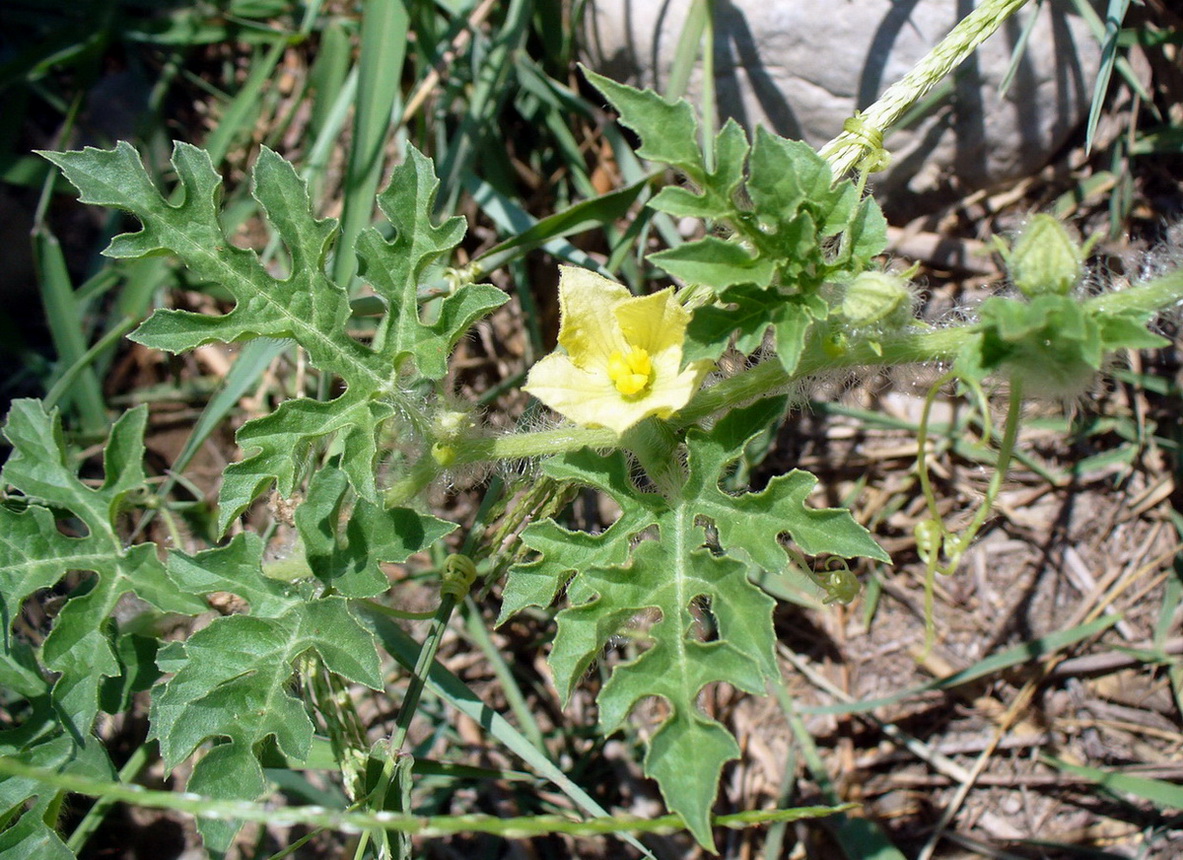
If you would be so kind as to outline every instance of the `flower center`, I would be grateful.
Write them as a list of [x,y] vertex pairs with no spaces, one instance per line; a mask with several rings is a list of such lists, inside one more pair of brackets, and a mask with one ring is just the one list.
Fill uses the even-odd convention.
[[618,392],[626,396],[638,395],[649,386],[653,377],[653,371],[649,353],[644,348],[630,347],[626,353],[616,349],[609,357],[608,374]]

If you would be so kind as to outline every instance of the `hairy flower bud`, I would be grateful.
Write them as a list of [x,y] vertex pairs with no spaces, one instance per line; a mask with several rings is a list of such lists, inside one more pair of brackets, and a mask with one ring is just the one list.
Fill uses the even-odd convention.
[[1022,293],[1030,298],[1046,294],[1066,295],[1078,281],[1082,272],[1082,252],[1065,227],[1054,216],[1039,214],[1034,216],[1015,242],[1008,256],[1008,270],[1013,281]]
[[841,313],[853,326],[860,327],[889,321],[908,309],[911,295],[905,280],[897,275],[879,271],[867,271],[858,275],[847,287],[841,306]]

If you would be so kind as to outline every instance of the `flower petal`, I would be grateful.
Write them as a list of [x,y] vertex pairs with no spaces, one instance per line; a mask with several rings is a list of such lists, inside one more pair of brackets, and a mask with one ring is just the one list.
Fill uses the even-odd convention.
[[714,363],[700,360],[682,370],[682,346],[690,315],[677,300],[671,288],[646,297],[632,297],[623,286],[590,271],[572,267],[561,267],[559,291],[561,317],[559,343],[567,354],[553,354],[534,364],[523,389],[573,422],[590,427],[605,427],[620,434],[651,415],[666,418],[687,404]]
[[649,396],[643,397],[631,402],[620,394],[605,373],[584,370],[576,366],[567,356],[552,354],[543,358],[531,368],[524,390],[552,409],[578,424],[590,427],[605,427],[620,434],[654,412],[649,407]]
[[647,410],[646,414],[666,418],[684,407],[697,391],[704,378],[713,366],[713,362],[706,360],[695,361],[680,371],[682,352],[680,346],[666,349],[655,357],[653,363],[653,380],[644,400]]
[[651,356],[675,346],[680,351],[691,315],[677,302],[671,287],[659,292],[647,296],[628,299],[615,307],[615,315],[624,338],[630,345],[647,350]]
[[560,304],[560,329],[558,341],[578,367],[589,369],[606,369],[609,358],[613,351],[627,349],[613,310],[632,297],[626,288],[594,272],[577,267],[560,266],[559,300]]

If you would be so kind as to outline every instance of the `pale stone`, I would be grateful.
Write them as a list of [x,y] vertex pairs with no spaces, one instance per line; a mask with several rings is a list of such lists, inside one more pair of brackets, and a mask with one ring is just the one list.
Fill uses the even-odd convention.
[[[1030,176],[1050,161],[1087,118],[1100,61],[1100,46],[1070,0],[1045,0],[1012,82],[1005,94],[999,92],[1027,17],[1035,13],[1034,2],[1016,14],[943,84],[944,94],[915,128],[891,131],[884,143],[893,156],[891,168],[872,177],[877,196],[899,216],[918,214],[964,194]],[[734,117],[749,129],[761,124],[787,137],[804,139],[817,148],[841,132],[843,120],[867,106],[913,67],[973,6],[966,0],[835,0],[823,3],[788,0],[716,0],[715,77],[721,118]],[[586,16],[588,65],[616,79],[663,92],[691,0],[591,0]],[[696,101],[700,78],[692,78],[688,97]]]

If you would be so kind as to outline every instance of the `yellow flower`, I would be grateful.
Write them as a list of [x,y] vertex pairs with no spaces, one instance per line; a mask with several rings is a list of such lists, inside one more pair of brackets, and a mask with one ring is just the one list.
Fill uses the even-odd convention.
[[634,297],[622,286],[590,271],[566,266],[560,267],[559,299],[561,316],[558,340],[566,354],[554,353],[542,359],[531,369],[524,390],[574,422],[591,427],[606,427],[620,434],[650,416],[667,417],[686,405],[713,364],[708,360],[695,361],[681,370],[683,340],[691,316],[677,301],[671,288],[645,297]]

